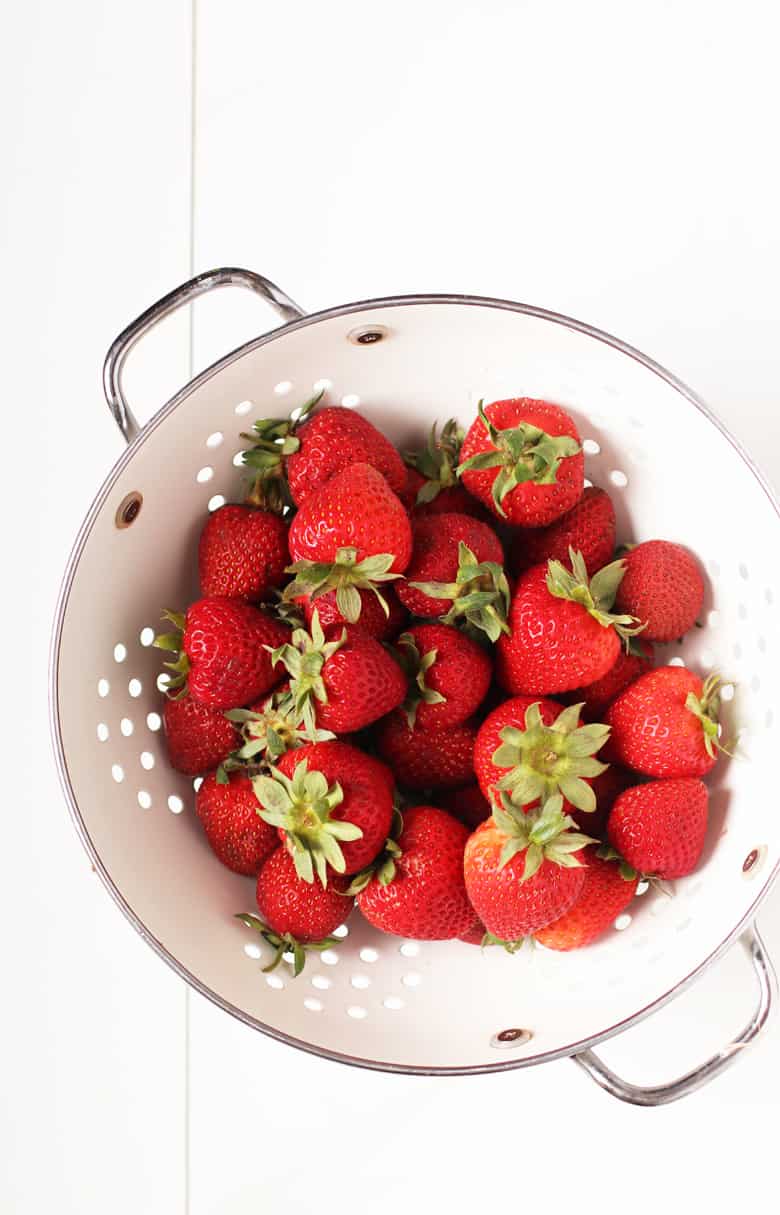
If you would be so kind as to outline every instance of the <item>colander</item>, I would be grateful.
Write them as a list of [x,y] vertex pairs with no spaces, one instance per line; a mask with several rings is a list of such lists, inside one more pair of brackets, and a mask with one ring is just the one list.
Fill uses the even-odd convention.
[[[66,571],[55,620],[51,662],[51,721],[58,768],[76,829],[110,894],[145,940],[186,982],[237,1018],[279,1040],[333,1060],[393,1072],[458,1075],[515,1069],[569,1055],[606,1090],[624,1100],[649,1106],[677,1099],[724,1069],[758,1034],[768,1018],[775,978],[752,921],[780,863],[780,818],[766,791],[776,751],[771,690],[780,683],[780,646],[775,629],[780,567],[765,556],[780,545],[777,501],[748,456],[696,396],[665,369],[621,341],[574,319],[511,301],[463,296],[408,296],[357,302],[306,316],[275,284],[249,271],[222,268],[196,277],[156,303],[116,338],[105,363],[105,388],[110,410],[129,445],[106,479],[80,530]],[[253,907],[253,884],[221,867],[208,848],[193,811],[193,783],[168,767],[160,726],[159,653],[149,647],[163,606],[185,605],[197,595],[194,549],[206,512],[240,495],[240,432],[254,419],[299,404],[322,387],[328,401],[358,408],[403,448],[420,442],[434,418],[471,421],[478,401],[521,394],[552,399],[572,412],[583,436],[588,479],[610,488],[621,537],[679,539],[699,554],[709,582],[701,623],[681,644],[661,648],[661,659],[703,672],[714,666],[737,683],[728,728],[740,728],[738,755],[718,763],[711,784],[711,820],[702,865],[678,884],[673,898],[649,888],[596,946],[566,956],[541,949],[515,955],[452,943],[421,943],[382,936],[353,914],[337,946],[308,960],[304,974],[262,973],[266,947],[234,918]],[[739,938],[750,954],[757,979],[758,1003],[743,1032],[715,1056],[668,1085],[640,1089],[613,1074],[591,1049],[670,1000]],[[122,366],[130,348],[162,317],[206,292],[230,285],[255,290],[284,323],[228,354],[196,377],[139,429],[122,393]],[[707,475],[681,476],[680,451]]]

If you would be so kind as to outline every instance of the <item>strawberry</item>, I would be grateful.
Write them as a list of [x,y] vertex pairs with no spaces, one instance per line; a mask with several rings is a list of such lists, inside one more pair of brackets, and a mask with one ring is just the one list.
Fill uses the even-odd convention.
[[407,693],[407,680],[399,663],[378,641],[355,626],[341,626],[329,631],[327,639],[320,625],[316,609],[312,617],[311,632],[301,629],[294,630],[291,639],[272,653],[272,662],[283,664],[290,676],[290,691],[296,709],[313,730],[315,721],[318,727],[339,734],[351,733],[369,725],[401,705]]
[[596,798],[589,781],[605,771],[606,765],[594,758],[608,737],[608,728],[601,724],[579,725],[579,706],[561,707],[553,701],[518,697],[506,701],[486,717],[478,733],[474,753],[474,768],[483,794],[494,804],[498,802],[502,791],[506,792],[514,806],[531,809],[560,791],[564,799],[564,812],[568,814],[571,806],[588,813],[596,810]]
[[[355,626],[379,641],[389,641],[395,639],[402,630],[409,615],[401,605],[394,590],[384,586],[380,597],[368,590],[358,588],[357,593],[360,599],[360,608]],[[311,627],[313,612],[318,611],[321,626],[325,632],[335,626],[350,623],[339,609],[335,591],[330,590],[315,597],[301,596],[296,601],[302,610],[307,627]]]
[[487,931],[479,918],[475,918],[469,928],[463,933],[459,935],[458,939],[465,943],[482,946]]
[[444,728],[462,723],[478,709],[487,692],[492,677],[492,661],[482,647],[458,630],[446,624],[432,623],[413,626],[398,638],[397,648],[411,683],[403,705],[410,726],[425,729],[436,727]]
[[188,695],[178,699],[166,699],[162,714],[168,757],[172,767],[188,776],[195,776],[212,770],[225,760],[238,744],[238,735],[236,729],[225,717],[221,711],[200,703]]
[[293,860],[284,848],[277,848],[263,865],[258,876],[256,891],[256,902],[263,919],[247,914],[239,914],[236,918],[259,933],[275,952],[273,960],[262,969],[266,972],[273,970],[288,952],[293,955],[293,974],[296,978],[303,968],[307,951],[327,949],[338,942],[331,935],[348,917],[354,902],[346,893],[346,879],[334,878],[327,887],[305,882],[298,876]]
[[333,741],[306,745],[283,755],[269,776],[261,775],[254,778],[254,791],[261,805],[260,815],[265,821],[275,826],[294,860],[298,874],[305,882],[313,882],[316,875],[324,886],[332,873],[356,873],[374,860],[389,834],[393,816],[392,776],[380,762],[347,743]]
[[199,578],[202,596],[239,598],[254,602],[267,599],[275,588],[284,582],[284,573],[289,560],[286,523],[273,513],[241,505],[226,505],[211,513],[201,533],[198,551]]
[[608,829],[609,841],[633,868],[644,874],[670,880],[685,876],[695,869],[704,845],[708,814],[708,795],[706,786],[697,778],[657,780],[628,789],[617,798],[609,816]]
[[582,555],[570,551],[571,571],[555,560],[531,568],[518,579],[512,599],[508,619],[511,635],[498,638],[497,673],[500,683],[512,694],[548,694],[567,691],[602,678],[616,661],[620,650],[620,639],[637,631],[633,617],[611,614],[610,610],[623,568],[619,560],[601,570],[589,581]]
[[584,720],[594,721],[602,719],[610,703],[638,677],[653,667],[654,657],[654,646],[642,637],[631,637],[628,651],[621,649],[616,661],[603,677],[585,686],[563,694],[561,698],[568,703],[583,703],[582,716]]
[[514,524],[530,527],[545,527],[571,509],[583,494],[584,458],[577,429],[571,417],[560,407],[545,401],[519,398],[497,401],[484,407],[479,403],[477,419],[473,422],[463,442],[458,472],[467,490],[496,514]]
[[432,427],[425,447],[422,451],[402,453],[407,467],[407,485],[401,497],[407,509],[415,513],[435,514],[439,513],[460,512],[482,518],[487,515],[482,506],[459,485],[456,473],[464,432],[455,419],[450,419],[442,429],[441,435],[437,436],[435,422]]
[[174,631],[156,637],[154,643],[157,647],[177,654],[176,662],[165,664],[175,673],[168,683],[168,691],[187,687],[192,698],[213,708],[233,708],[251,702],[280,682],[282,671],[274,669],[269,650],[284,644],[289,639],[289,629],[268,615],[243,601],[221,598],[202,598],[190,606],[185,614],[164,612],[164,618],[174,624]]
[[645,623],[644,635],[647,640],[670,642],[680,638],[694,626],[702,607],[704,592],[704,583],[699,564],[688,550],[677,544],[660,540],[642,542],[624,556],[625,572],[616,596],[616,610],[633,615]]
[[376,741],[379,753],[395,774],[399,785],[414,790],[457,788],[473,781],[473,751],[477,731],[473,722],[465,722],[453,727],[424,729],[410,728],[406,715],[397,709],[377,726]]
[[471,927],[475,916],[466,894],[463,869],[463,860],[468,831],[463,825],[443,810],[422,804],[405,811],[392,873],[369,877],[357,895],[358,907],[368,922],[383,932],[420,940],[443,940],[457,937]]
[[248,768],[264,763],[275,763],[286,751],[295,749],[307,743],[332,740],[336,736],[332,732],[312,726],[311,721],[306,721],[303,709],[297,709],[288,681],[272,692],[269,696],[246,709],[235,709],[224,712],[224,718],[231,722],[240,733],[239,745],[219,766],[216,779],[225,782],[228,772],[237,770],[246,772]]
[[611,560],[615,547],[616,521],[614,507],[609,496],[604,490],[594,486],[588,486],[575,506],[548,526],[515,532],[510,549],[510,567],[515,576],[534,565],[545,563],[550,558],[566,563],[570,548],[581,553],[588,571],[594,574]]
[[712,674],[705,682],[684,667],[669,666],[657,668],[641,676],[616,698],[604,716],[612,731],[608,747],[609,757],[639,773],[655,777],[704,776],[715,764],[718,750],[725,750],[719,739],[720,678]]
[[446,800],[445,809],[461,821],[472,831],[491,814],[491,806],[477,784],[472,784],[460,789],[449,791],[442,800]]
[[252,433],[243,436],[253,444],[243,455],[244,463],[255,476],[254,495],[256,500],[276,507],[286,499],[285,486],[293,503],[299,507],[336,475],[356,464],[370,465],[381,474],[394,492],[401,493],[406,486],[406,469],[396,449],[368,419],[342,406],[327,406],[312,414],[321,397],[322,392],[298,410],[295,419],[265,419],[254,423]]
[[577,827],[591,836],[603,840],[606,835],[606,829],[610,811],[618,795],[636,783],[636,774],[611,762],[603,772],[587,781],[593,792],[596,802],[596,809],[590,812],[579,810],[573,807],[567,811]]
[[196,811],[204,829],[209,844],[221,862],[236,873],[256,876],[265,859],[277,848],[279,843],[276,831],[259,817],[260,807],[249,778],[237,773],[230,776],[227,783],[220,783],[213,773],[205,777],[196,795]]
[[478,827],[468,840],[464,860],[466,890],[475,912],[491,936],[503,942],[515,942],[553,922],[569,910],[580,894],[584,880],[581,851],[591,840],[586,836],[570,831],[571,820],[562,813],[562,798],[557,794],[540,810],[525,813],[502,794],[500,807],[494,809],[492,817]]
[[509,602],[509,588],[502,568],[503,554],[501,543],[489,526],[464,514],[444,514],[413,519],[413,553],[406,575],[408,579],[397,587],[398,599],[416,616],[439,617],[448,625],[462,616],[474,628],[482,629],[493,642],[503,629]]
[[411,524],[402,504],[376,469],[364,463],[353,465],[336,474],[320,489],[309,496],[294,518],[289,531],[289,549],[294,562],[287,570],[296,576],[285,589],[284,597],[289,601],[304,595],[314,599],[329,591],[335,591],[338,609],[349,623],[358,622],[362,605],[358,589],[369,590],[381,598],[380,585],[401,575],[409,564],[412,548]]
[[431,502],[418,502],[418,494],[427,492],[431,484],[424,476],[413,468],[408,468],[407,473],[407,488],[400,497],[407,510],[414,516],[429,516],[444,513],[459,513],[468,515],[487,522],[491,517],[483,506],[461,486],[457,484],[447,488],[440,489]]
[[558,951],[568,951],[588,945],[609,930],[617,916],[626,909],[634,897],[639,880],[635,870],[616,859],[600,854],[606,850],[590,846],[583,852],[585,874],[581,891],[575,903],[563,916],[534,934],[535,940],[546,948]]

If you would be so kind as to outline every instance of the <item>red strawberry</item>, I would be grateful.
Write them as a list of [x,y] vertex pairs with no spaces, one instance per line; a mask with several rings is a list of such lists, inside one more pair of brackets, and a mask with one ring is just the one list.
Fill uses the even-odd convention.
[[470,495],[462,486],[458,485],[440,489],[430,502],[417,500],[420,492],[427,492],[431,482],[413,468],[408,468],[407,473],[407,488],[400,497],[408,511],[414,516],[430,516],[443,513],[461,513],[486,521],[491,517],[477,500]]
[[452,814],[462,822],[472,831],[491,814],[491,806],[476,783],[460,789],[449,791],[442,800],[446,800],[446,804],[443,808]]
[[616,799],[609,818],[608,833],[610,842],[632,867],[642,873],[670,880],[685,876],[695,869],[704,845],[708,814],[708,797],[706,785],[695,777],[654,781],[628,789]]
[[720,680],[713,674],[705,682],[684,667],[669,666],[657,668],[641,676],[612,703],[604,718],[612,729],[608,749],[609,757],[638,772],[655,777],[703,776],[714,766],[720,746],[718,739],[719,690]]
[[564,914],[578,898],[584,882],[584,870],[581,866],[581,850],[590,842],[588,837],[568,831],[571,821],[561,812],[562,800],[558,794],[549,800],[543,810],[526,813],[511,804],[503,794],[501,808],[495,809],[492,817],[480,825],[467,842],[464,861],[465,882],[468,895],[475,912],[491,935],[505,942],[513,942],[538,931]]
[[394,858],[394,873],[383,883],[379,876],[372,877],[357,896],[358,907],[370,924],[384,932],[420,940],[442,940],[457,937],[473,924],[474,914],[466,894],[463,872],[464,847],[468,838],[468,829],[443,810],[423,805],[408,810],[403,817],[403,828],[398,841],[399,854]]
[[465,488],[493,512],[512,523],[528,527],[544,527],[571,509],[583,494],[584,458],[577,429],[571,417],[560,407],[545,401],[519,398],[494,402],[484,408],[480,402],[477,420],[472,423],[462,446],[459,472]]
[[[389,641],[395,639],[402,630],[409,615],[401,605],[394,590],[390,587],[383,587],[381,592],[387,611],[377,595],[368,590],[358,589],[357,593],[360,599],[360,609],[355,626],[379,641]],[[338,608],[336,592],[331,590],[315,597],[301,596],[295,601],[303,609],[306,625],[310,628],[314,610],[318,612],[321,626],[325,632],[336,626],[350,623]]]
[[615,546],[616,521],[614,507],[609,496],[604,490],[594,486],[585,488],[581,498],[570,510],[548,526],[524,530],[515,533],[510,550],[510,566],[515,576],[534,565],[545,563],[550,558],[566,563],[570,549],[580,552],[589,572],[595,573],[611,560]]
[[509,601],[509,588],[502,568],[503,552],[500,541],[489,526],[464,514],[446,514],[417,517],[412,521],[414,548],[406,579],[397,589],[399,600],[415,615],[441,618],[448,624],[462,616],[473,626],[484,630],[493,641],[497,638],[504,624]]
[[173,768],[189,776],[195,776],[212,770],[225,760],[238,744],[239,740],[237,731],[220,710],[214,709],[195,700],[190,696],[185,696],[180,699],[166,699],[162,714],[169,760]]
[[356,464],[369,464],[383,476],[394,492],[400,493],[406,486],[406,469],[396,449],[368,419],[342,406],[327,406],[312,415],[311,411],[322,397],[321,393],[297,411],[296,419],[265,419],[254,423],[252,433],[241,437],[251,440],[252,447],[244,453],[244,462],[255,474],[254,494],[258,502],[266,501],[273,506],[284,500],[283,488],[285,473],[291,499],[299,507],[337,474]]
[[379,585],[396,578],[407,568],[411,557],[412,539],[411,524],[402,504],[379,473],[368,464],[355,464],[334,475],[320,490],[309,496],[294,518],[289,533],[289,545],[294,564],[288,568],[296,577],[285,589],[285,599],[290,600],[306,594],[314,599],[328,591],[335,591],[338,609],[351,624],[359,620],[362,604],[358,589],[370,590],[379,595]]
[[603,677],[585,686],[563,694],[562,699],[568,703],[583,703],[582,715],[583,719],[592,721],[601,720],[611,702],[643,673],[652,669],[654,658],[654,647],[642,637],[635,637],[630,639],[630,647],[628,652],[621,648],[616,661]]
[[380,851],[390,831],[393,811],[392,776],[380,762],[347,743],[334,741],[310,744],[284,754],[270,776],[255,777],[254,786],[264,820],[279,828],[279,833],[294,859],[298,873],[307,882],[314,881],[315,873],[322,884],[326,884],[331,873],[356,873],[372,862]]
[[443,728],[460,724],[478,709],[487,692],[492,676],[492,660],[481,646],[458,630],[445,624],[432,623],[413,626],[400,636],[397,649],[411,681],[404,705],[410,726],[422,729],[434,727]]
[[660,540],[654,540],[639,544],[624,555],[625,573],[617,592],[615,603],[617,611],[630,614],[646,623],[644,636],[648,641],[669,642],[680,638],[693,627],[701,610],[704,593],[704,583],[699,564],[688,550],[677,544]]
[[455,419],[450,419],[444,426],[439,437],[436,432],[436,423],[432,427],[425,447],[421,452],[404,452],[404,459],[407,465],[407,486],[401,497],[407,509],[416,513],[435,514],[439,513],[460,512],[482,518],[487,515],[482,506],[458,484],[456,470],[458,464],[464,432]]
[[477,731],[473,721],[447,728],[411,729],[405,714],[398,710],[384,719],[377,728],[376,740],[379,753],[395,774],[398,784],[412,790],[457,788],[473,781],[473,751]]
[[303,968],[308,949],[321,950],[337,943],[331,935],[347,918],[355,901],[346,894],[346,879],[334,878],[327,887],[302,881],[296,871],[293,861],[284,848],[277,848],[261,868],[256,886],[256,899],[263,921],[252,915],[241,914],[237,916],[245,925],[256,930],[275,949],[275,956],[263,971],[274,970],[286,952],[292,953],[294,961],[293,975],[297,976]]
[[203,596],[237,598],[257,602],[268,598],[272,590],[284,583],[284,573],[289,560],[287,541],[287,527],[284,521],[273,513],[241,505],[225,505],[212,513],[203,528],[199,543],[198,558],[201,592]]
[[401,705],[407,693],[407,680],[399,663],[381,643],[355,626],[342,626],[330,631],[326,640],[316,610],[312,616],[311,634],[300,628],[293,631],[290,641],[272,652],[273,661],[282,663],[290,676],[290,692],[296,708],[313,730],[315,721],[318,727],[339,734],[351,733],[369,725]]
[[460,934],[459,940],[472,945],[482,945],[486,932],[485,927],[479,919],[475,918],[471,926],[467,929],[465,933]]
[[214,773],[205,777],[196,795],[196,810],[210,846],[221,862],[236,873],[256,876],[264,861],[278,846],[278,838],[275,829],[259,817],[260,806],[254,792],[251,780],[240,774],[232,774],[227,783],[219,783]]
[[555,560],[531,569],[519,577],[512,600],[508,620],[510,636],[501,636],[498,643],[497,674],[502,685],[513,694],[548,694],[570,690],[602,678],[618,659],[621,636],[629,636],[635,623],[631,617],[611,615],[610,610],[622,572],[622,563],[618,561],[602,569],[590,581],[581,555],[571,552],[571,571]]
[[578,705],[563,709],[553,701],[518,697],[505,702],[487,716],[478,733],[474,753],[474,768],[483,794],[494,804],[500,801],[500,792],[505,791],[515,806],[530,810],[560,791],[564,799],[563,812],[569,814],[572,806],[589,813],[596,809],[596,799],[589,781],[605,771],[606,765],[593,758],[607,740],[608,728],[600,724],[580,725]]
[[582,811],[572,807],[567,812],[577,827],[591,836],[602,841],[605,837],[609,814],[618,795],[636,783],[636,774],[616,764],[609,764],[603,772],[588,781],[596,800],[596,809],[592,812]]
[[588,945],[609,930],[617,916],[626,909],[634,897],[639,879],[633,870],[615,858],[605,859],[595,847],[588,847],[583,854],[585,873],[583,885],[577,901],[563,916],[535,934],[535,940],[547,948],[558,951],[567,951]]
[[250,702],[280,682],[282,671],[274,669],[269,650],[284,644],[290,638],[289,630],[267,614],[244,602],[221,598],[202,598],[190,606],[185,615],[165,613],[163,617],[175,625],[175,631],[155,638],[155,646],[178,654],[177,661],[167,664],[175,673],[168,686],[170,690],[186,685],[194,699],[214,708],[233,708]]

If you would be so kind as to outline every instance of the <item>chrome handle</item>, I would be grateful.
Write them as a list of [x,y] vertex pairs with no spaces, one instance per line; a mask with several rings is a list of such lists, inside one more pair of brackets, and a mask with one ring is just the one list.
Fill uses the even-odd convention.
[[228,286],[240,286],[256,292],[287,322],[301,318],[306,314],[282,290],[262,275],[241,268],[218,268],[198,275],[173,290],[148,308],[121,332],[111,345],[106,357],[103,370],[104,393],[110,410],[125,440],[130,443],[141,430],[127,403],[122,387],[122,369],[127,356],[136,343],[163,318],[212,290]]
[[639,1106],[655,1106],[670,1103],[690,1094],[713,1079],[735,1061],[742,1050],[756,1038],[766,1024],[777,989],[777,981],[774,969],[756,927],[752,924],[739,938],[751,959],[758,985],[759,993],[757,1006],[745,1027],[738,1036],[704,1063],[670,1083],[648,1087],[634,1085],[620,1078],[606,1066],[597,1054],[590,1049],[579,1053],[572,1057],[598,1085],[617,1099]]

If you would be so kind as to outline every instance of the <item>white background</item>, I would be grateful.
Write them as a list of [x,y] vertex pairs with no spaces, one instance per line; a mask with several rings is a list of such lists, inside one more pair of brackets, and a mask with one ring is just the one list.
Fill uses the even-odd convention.
[[[780,484],[778,308],[777,20],[771,3],[488,0],[483,6],[404,0],[383,6],[340,0],[329,4],[171,0],[43,2],[0,3],[0,246],[3,370],[3,852],[0,915],[6,981],[0,1011],[0,1211],[29,1215],[53,1208],[60,1215],[244,1215],[249,1212],[384,1212],[440,1206],[456,1215],[500,1204],[567,1206],[603,1212],[766,1200],[774,1181],[780,1069],[780,1018],[759,1045],[713,1087],[672,1108],[645,1112],[611,1102],[567,1061],[504,1076],[428,1081],[358,1072],[299,1055],[244,1028],[187,991],[127,926],[93,874],[68,820],[50,757],[46,723],[46,647],[59,578],[80,520],[122,445],[99,391],[101,358],[114,334],[144,306],[195,271],[219,264],[246,265],[269,275],[308,309],[393,292],[454,291],[513,297],[570,313],[614,332],[669,366],[708,400]],[[753,994],[743,960],[734,955],[692,992],[603,1052],[631,1078],[656,1082],[693,1063],[744,1021]],[[197,368],[269,323],[256,301],[218,298],[153,335],[127,379],[142,419]],[[701,503],[729,491],[684,452],[680,472],[701,485]],[[759,918],[769,944],[780,957],[780,889]]]

